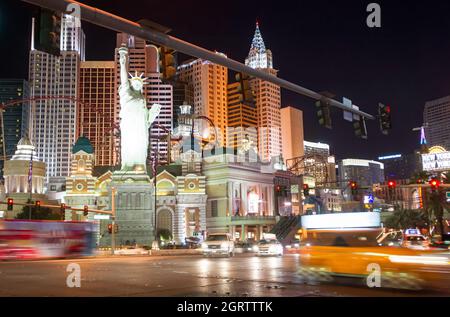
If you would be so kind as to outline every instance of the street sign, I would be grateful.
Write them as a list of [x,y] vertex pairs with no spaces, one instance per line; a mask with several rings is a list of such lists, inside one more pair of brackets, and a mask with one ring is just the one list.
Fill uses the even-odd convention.
[[450,202],[450,192],[446,192],[446,196],[447,202]]
[[[343,115],[344,120],[351,122],[353,122],[353,116],[352,112],[349,112],[344,110]],[[343,104],[349,108],[352,109],[352,102],[351,100],[344,97],[343,98]]]

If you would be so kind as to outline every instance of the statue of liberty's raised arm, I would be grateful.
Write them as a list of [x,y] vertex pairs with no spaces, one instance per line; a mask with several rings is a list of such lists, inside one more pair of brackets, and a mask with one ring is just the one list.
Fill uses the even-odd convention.
[[124,45],[119,49],[120,61],[120,74],[121,84],[119,88],[120,106],[120,111],[119,115],[120,119],[121,151],[121,171],[133,171],[145,173],[149,142],[149,128],[158,115],[161,109],[161,105],[155,104],[148,111],[146,100],[143,94],[143,87],[147,78],[143,78],[143,74],[132,76],[128,80],[127,63],[128,48]]

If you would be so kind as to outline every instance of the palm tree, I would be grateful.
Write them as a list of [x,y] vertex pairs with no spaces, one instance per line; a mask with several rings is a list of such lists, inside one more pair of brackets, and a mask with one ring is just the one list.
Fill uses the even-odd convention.
[[393,215],[386,219],[385,226],[392,229],[397,229],[402,230],[410,228],[422,227],[427,224],[427,215],[423,211],[419,210],[401,209],[394,211]]

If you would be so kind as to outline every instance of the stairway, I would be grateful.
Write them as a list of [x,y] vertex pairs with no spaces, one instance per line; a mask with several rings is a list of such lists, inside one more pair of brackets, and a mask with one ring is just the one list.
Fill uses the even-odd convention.
[[291,216],[289,217],[281,217],[280,221],[274,226],[270,233],[275,234],[276,236],[278,241],[283,242],[293,230],[297,229],[297,226],[299,222],[299,217],[297,216]]

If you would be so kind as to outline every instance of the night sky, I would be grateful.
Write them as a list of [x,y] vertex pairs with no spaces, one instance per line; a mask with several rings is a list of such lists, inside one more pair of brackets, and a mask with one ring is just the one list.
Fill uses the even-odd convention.
[[[259,21],[266,47],[272,49],[275,68],[279,70],[279,77],[317,91],[331,91],[339,101],[344,96],[349,98],[364,111],[376,115],[378,102],[390,104],[393,110],[393,129],[389,137],[383,136],[378,130],[378,122],[368,121],[369,140],[359,140],[354,135],[351,123],[343,121],[341,111],[333,110],[333,130],[326,130],[318,125],[313,101],[282,89],[282,106],[292,105],[304,111],[305,140],[330,143],[332,152],[339,158],[376,158],[380,155],[411,152],[418,147],[419,135],[411,130],[422,124],[424,102],[450,94],[450,2],[438,0],[417,2],[411,1],[378,1],[382,9],[382,29],[371,29],[366,26],[366,7],[371,1],[334,0],[298,1],[210,1],[157,0],[147,1],[137,0],[115,1],[98,0],[84,2],[133,20],[149,19],[172,28],[172,35],[211,50],[217,50],[227,54],[231,58],[243,62],[248,53],[255,26],[255,20]],[[0,0],[0,27],[1,57],[0,78],[27,78],[32,7],[17,0]],[[112,60],[115,44],[115,36],[113,32],[85,23],[83,27],[87,37],[87,60]]]

